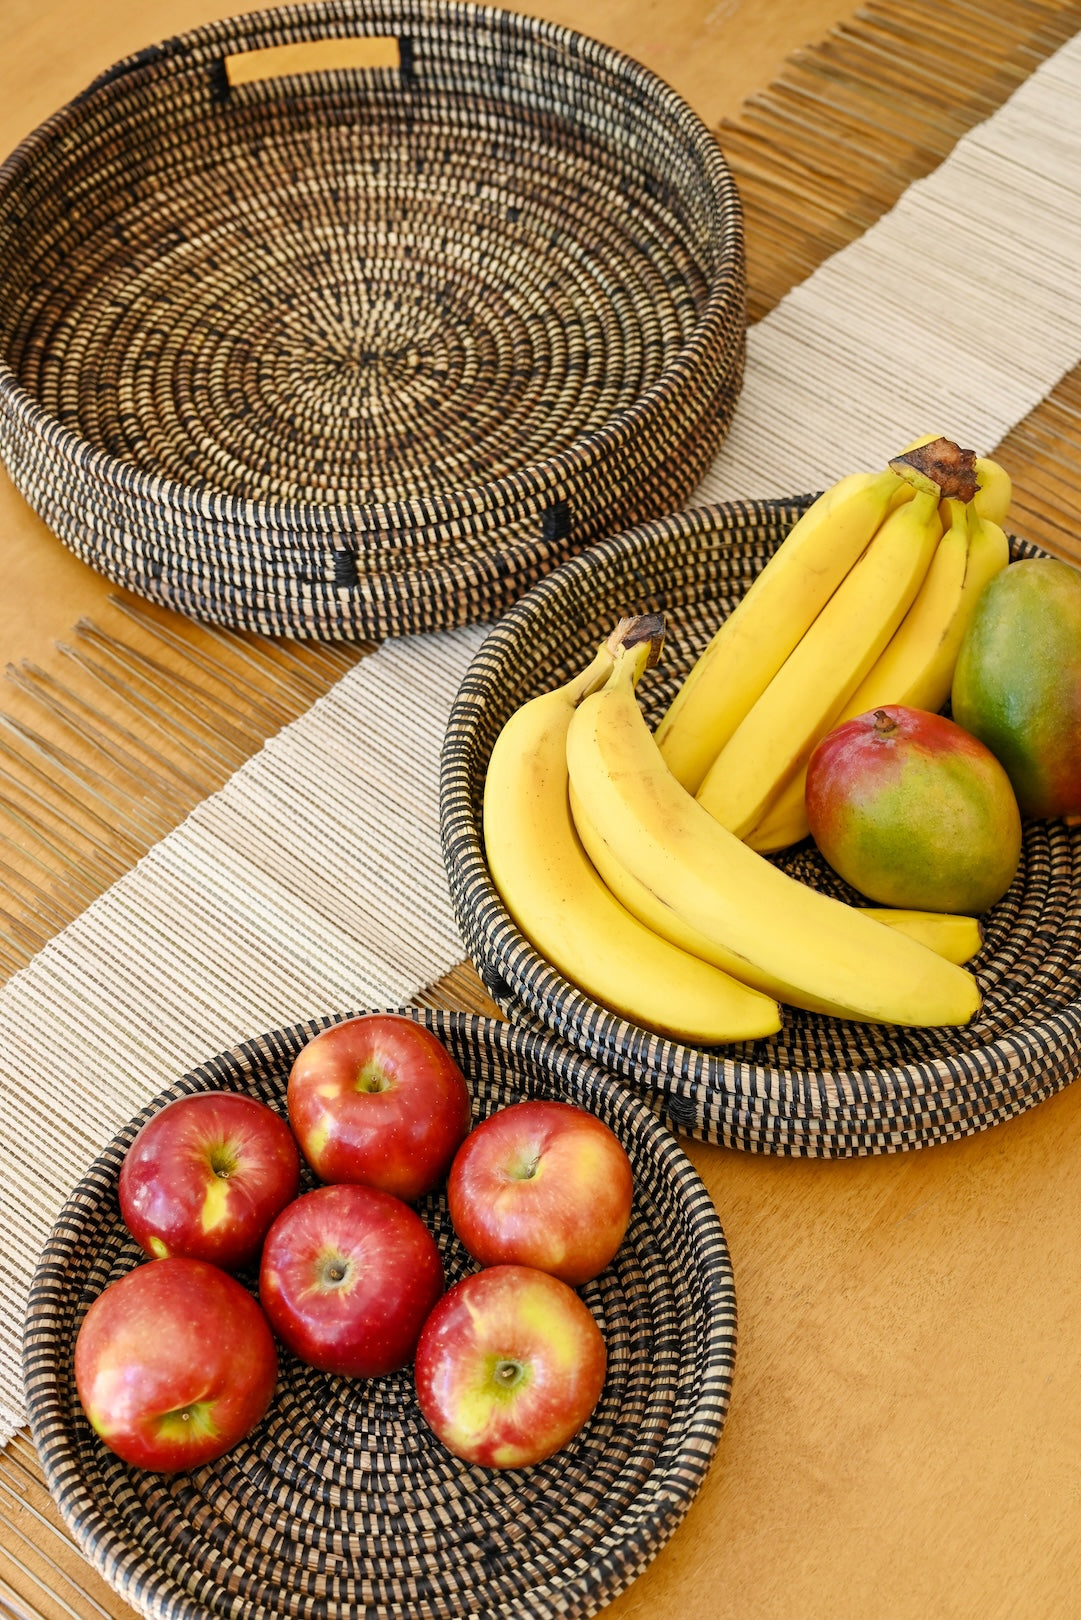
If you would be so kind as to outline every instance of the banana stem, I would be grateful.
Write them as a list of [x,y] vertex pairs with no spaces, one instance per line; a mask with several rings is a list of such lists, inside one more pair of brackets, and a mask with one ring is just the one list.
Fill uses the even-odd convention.
[[890,460],[889,467],[920,491],[932,494],[936,497],[955,497],[967,503],[975,497],[978,486],[975,451],[961,448],[954,442],[942,437],[919,445]]
[[606,685],[612,687],[623,683],[635,688],[646,669],[652,666],[654,647],[652,638],[624,646],[618,652]]
[[629,615],[620,618],[605,642],[599,647],[591,662],[568,681],[560,689],[573,708],[606,684],[615,667],[626,654],[635,653],[632,680],[635,685],[646,668],[653,667],[659,659],[664,641],[666,622],[662,614]]
[[615,657],[606,643],[599,648],[590,663],[564,684],[561,690],[572,707],[576,707],[586,697],[603,686],[611,673]]
[[666,622],[662,613],[625,616],[618,621],[606,644],[613,657],[617,657],[622,649],[630,650],[644,644],[648,647],[648,661],[642,668],[655,666],[660,659],[666,631]]

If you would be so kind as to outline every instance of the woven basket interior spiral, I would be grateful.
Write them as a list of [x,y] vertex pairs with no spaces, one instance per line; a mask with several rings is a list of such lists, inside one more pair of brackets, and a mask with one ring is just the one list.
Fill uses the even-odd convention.
[[[467,674],[451,714],[442,759],[441,818],[445,864],[462,938],[490,994],[509,1016],[544,1026],[651,1097],[677,1130],[753,1151],[834,1158],[888,1152],[949,1140],[1006,1120],[1072,1081],[1081,1065],[1081,831],[1061,821],[1025,821],[1020,869],[1009,891],[983,918],[984,944],[974,964],[984,1003],[977,1019],[962,1029],[922,1029],[864,1024],[783,1008],[783,1028],[773,1038],[713,1049],[689,1047],[636,1026],[592,1002],[538,955],[510,919],[486,868],[481,820],[484,773],[495,738],[516,705],[581,669],[622,613],[664,611],[668,626],[662,661],[638,687],[647,720],[656,724],[699,651],[811,499],[790,501],[744,502],[686,510],[602,542],[560,568],[513,607],[491,631]],[[807,841],[777,859],[794,875],[841,898],[858,902]],[[1038,554],[1034,546],[1012,540],[1013,558]]]
[[[743,376],[744,258],[739,196],[714,137],[676,94],[639,64],[572,31],[502,11],[432,0],[327,2],[239,16],[172,39],[117,64],[26,141],[0,171],[0,450],[22,492],[67,543],[117,581],[195,615],[275,633],[376,636],[491,617],[554,563],[593,538],[682,504],[722,441]],[[228,63],[257,52],[363,37],[392,43],[396,65],[313,70],[232,83]]]
[[[282,1112],[289,1067],[303,1044],[336,1017],[273,1032],[208,1062],[165,1092],[118,1136],[71,1195],[35,1272],[24,1338],[23,1367],[32,1434],[61,1514],[87,1557],[135,1609],[158,1620],[244,1615],[245,1620],[462,1620],[466,1617],[581,1616],[595,1613],[635,1579],[681,1523],[714,1456],[726,1416],[735,1354],[735,1293],[723,1231],[705,1187],[670,1133],[638,1098],[561,1041],[466,1014],[411,1011],[444,1041],[466,1072],[475,1121],[521,1098],[557,1095],[590,1109],[614,1130],[630,1156],[636,1193],[631,1225],[613,1265],[580,1291],[607,1339],[608,1376],[598,1409],[569,1447],[536,1467],[502,1472],[468,1466],[446,1452],[418,1415],[411,1370],[375,1380],[337,1379],[306,1367],[283,1350],[277,1395],[264,1422],[217,1463],[174,1477],[129,1469],[96,1439],[79,1407],[71,1373],[74,1343],[85,1309],[107,1283],[144,1259],[121,1225],[115,1197],[120,1163],[140,1124],[172,1097],[198,1090],[246,1089]],[[472,1268],[449,1223],[442,1191],[417,1205],[439,1243],[449,1285]]]

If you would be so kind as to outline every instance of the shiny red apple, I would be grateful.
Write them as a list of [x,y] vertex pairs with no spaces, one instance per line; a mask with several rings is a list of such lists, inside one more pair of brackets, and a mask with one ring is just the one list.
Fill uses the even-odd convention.
[[277,1374],[277,1354],[270,1328],[258,1304],[237,1280],[216,1266],[195,1259],[178,1257],[146,1262],[108,1286],[92,1303],[78,1331],[74,1357],[76,1389],[89,1422],[106,1446],[127,1462],[140,1468],[169,1472],[194,1468],[223,1455],[259,1422],[271,1401]]
[[602,1394],[608,1360],[604,1338],[591,1312],[574,1290],[550,1274],[523,1266],[506,1264],[472,1274],[451,1288],[433,1309],[424,1326],[416,1352],[415,1377],[418,1402],[423,1417],[448,1450],[467,1461],[493,1468],[519,1468],[539,1462],[566,1446],[585,1424]]
[[493,1113],[467,1136],[452,1163],[447,1186],[448,1207],[455,1230],[469,1253],[483,1266],[515,1262],[547,1271],[576,1287],[601,1273],[616,1254],[629,1222],[633,1196],[632,1170],[626,1151],[610,1128],[587,1110],[563,1101],[539,1099],[519,1102]]
[[355,1377],[374,1377],[397,1370],[411,1361],[423,1323],[445,1286],[442,1262],[433,1236],[419,1215],[401,1200],[378,1189],[353,1183],[319,1187],[295,1200],[277,1217],[264,1242],[260,1272],[260,1299],[275,1333],[300,1359],[324,1371]]
[[287,1122],[268,1106],[246,1092],[200,1092],[173,1100],[142,1126],[124,1157],[117,1186],[121,1215],[132,1236],[148,1254],[158,1258],[177,1255],[206,1260],[232,1272],[256,1261],[266,1231],[279,1211],[298,1194],[301,1157]]
[[308,1163],[324,1183],[353,1182],[380,1188],[411,1204],[440,1184],[470,1124],[470,1099],[463,1072],[442,1042],[423,1024],[397,1013],[369,1013],[333,1026],[309,1041],[295,1060],[288,1082],[287,1103],[290,1123]]

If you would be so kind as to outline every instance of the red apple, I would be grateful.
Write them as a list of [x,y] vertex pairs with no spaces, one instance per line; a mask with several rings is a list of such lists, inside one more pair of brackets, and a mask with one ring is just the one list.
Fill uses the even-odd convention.
[[145,1251],[156,1258],[178,1255],[206,1260],[229,1270],[238,1270],[254,1261],[273,1218],[298,1193],[300,1168],[299,1152],[287,1122],[268,1106],[249,1094],[221,1091],[182,1096],[164,1107],[141,1128],[123,1159],[118,1187],[121,1215],[130,1233]]
[[469,1253],[483,1266],[514,1263],[546,1270],[576,1288],[597,1275],[613,1260],[629,1222],[633,1194],[632,1173],[628,1156],[614,1133],[597,1117],[575,1105],[555,1100],[533,1100],[517,1103],[492,1114],[465,1139],[452,1164],[447,1185],[448,1207],[454,1227]]
[[146,1262],[108,1286],[89,1307],[77,1336],[74,1359],[76,1389],[89,1422],[108,1448],[135,1467],[170,1472],[194,1468],[221,1456],[259,1422],[271,1401],[277,1374],[277,1357],[271,1329],[257,1303],[238,1281],[217,1267],[200,1260],[178,1257]]
[[467,1461],[495,1468],[517,1468],[537,1463],[565,1446],[587,1421],[603,1391],[607,1360],[605,1341],[589,1309],[569,1286],[547,1273],[523,1266],[506,1264],[472,1274],[450,1289],[433,1309],[421,1333],[414,1364],[417,1395],[422,1416],[448,1450]]
[[294,1201],[277,1217],[264,1243],[260,1276],[260,1299],[276,1334],[300,1359],[324,1371],[357,1377],[375,1377],[401,1368],[411,1361],[424,1320],[444,1288],[443,1266],[434,1238],[417,1213],[390,1193],[356,1184],[338,1184],[315,1189]]
[[351,1182],[377,1187],[411,1203],[440,1184],[470,1124],[470,1099],[464,1076],[446,1047],[426,1026],[396,1013],[369,1013],[333,1026],[315,1037],[299,1052],[288,1081],[287,1106],[292,1129],[310,1166],[324,1183]]

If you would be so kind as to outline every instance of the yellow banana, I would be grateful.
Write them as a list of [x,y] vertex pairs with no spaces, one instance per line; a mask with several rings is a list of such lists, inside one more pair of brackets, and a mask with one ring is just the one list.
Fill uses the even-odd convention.
[[788,848],[809,836],[805,805],[806,765],[802,765],[782,786],[757,823],[745,836],[745,841],[750,848],[762,854],[776,853]]
[[897,703],[938,712],[949,698],[955,664],[962,640],[983,587],[1009,560],[1009,541],[999,525],[982,514],[974,501],[967,502],[945,497],[939,508],[950,524],[936,552],[923,587],[892,640],[844,710],[845,719],[887,704]]
[[630,914],[604,886],[583,851],[570,816],[565,736],[577,701],[605,678],[613,663],[610,649],[602,648],[587,669],[560,688],[529,700],[510,717],[494,745],[486,776],[483,817],[487,857],[492,878],[513,920],[541,954],[584,992],[613,1011],[664,1035],[706,1045],[759,1038],[781,1028],[778,1003],[657,935]]
[[977,457],[975,463],[978,488],[972,502],[981,517],[1000,525],[1005,522],[1012,498],[1012,480],[1006,469],[999,463],[988,457]]
[[983,941],[982,929],[978,918],[955,913],[868,907],[862,909],[875,921],[896,929],[920,941],[947,960],[960,965],[972,960],[980,951]]
[[949,497],[940,503],[940,517],[944,513],[948,524],[913,603],[884,650],[844,707],[841,718],[850,718],[885,704],[896,703],[938,711],[948,698],[962,632],[961,611],[970,545],[966,503]]
[[[951,913],[866,906],[854,908],[874,921],[911,937],[948,961],[960,965],[972,960],[982,947],[983,937],[978,918]],[[571,802],[575,823],[587,854],[608,888],[622,897],[629,910],[655,928],[662,918],[661,903],[642,880],[615,860],[611,849],[597,832],[572,787]],[[680,946],[707,961],[728,965],[732,955],[700,931],[686,924],[679,933]]]
[[846,475],[826,491],[802,515],[700,655],[656,729],[658,746],[677,779],[694,793],[717,754],[862,553],[890,508],[911,498],[911,487],[895,471]]
[[963,621],[962,638],[981,594],[988,581],[1008,565],[1010,558],[1009,539],[998,521],[991,518],[981,511],[977,498],[970,504],[967,515],[969,530],[969,555],[961,613]]
[[635,651],[618,652],[608,682],[576,707],[567,732],[567,755],[575,822],[616,895],[648,925],[681,946],[708,944],[711,960],[766,993],[795,1006],[860,1020],[927,1026],[967,1023],[979,1008],[980,997],[974,976],[896,929],[884,927],[860,911],[797,881],[750,849],[713,819],[673,776],[645,722],[635,695]]
[[941,535],[938,488],[921,489],[887,516],[865,551],[718,754],[697,791],[698,802],[724,826],[742,838],[754,828],[786,781],[805,763],[816,741],[830,729],[841,710],[883,651],[920,589]]
[[[960,645],[984,585],[1009,561],[1009,542],[999,525],[981,515],[974,503],[946,497],[939,508],[948,515],[949,527],[938,546],[916,600],[877,662],[832,723],[836,725],[885,705],[900,704],[938,712],[947,701]],[[804,806],[806,766],[804,762],[767,805],[756,824],[745,835],[750,846],[761,853],[774,853],[809,835]]]

